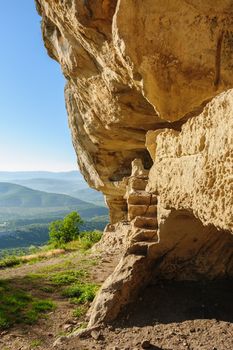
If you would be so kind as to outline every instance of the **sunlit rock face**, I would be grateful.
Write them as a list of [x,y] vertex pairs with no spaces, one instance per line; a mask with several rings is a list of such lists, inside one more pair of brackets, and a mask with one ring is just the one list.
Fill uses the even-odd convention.
[[[181,278],[196,278],[201,275],[210,278],[233,274],[232,213],[232,151],[233,89],[233,6],[231,0],[162,0],[36,0],[37,8],[42,18],[42,32],[48,54],[59,62],[66,80],[65,97],[72,137],[80,169],[89,185],[104,192],[110,211],[111,223],[126,222],[127,227],[122,260],[113,275],[108,280],[94,303],[91,324],[115,317],[123,305],[132,299],[137,289],[156,275]],[[114,289],[114,281],[121,285],[120,291]],[[105,244],[109,232],[114,236],[114,228],[104,235]]]
[[145,147],[145,135],[147,131],[166,126],[166,121],[177,120],[189,114],[196,114],[205,102],[220,92],[232,86],[231,72],[232,68],[233,47],[232,43],[233,9],[231,1],[220,1],[218,6],[211,1],[165,1],[101,0],[90,1],[66,0],[62,1],[48,0],[37,0],[37,8],[42,17],[42,28],[45,45],[50,56],[54,58],[60,63],[67,82],[65,94],[70,126],[80,168],[90,185],[101,190],[108,195],[108,203],[110,207],[112,201],[114,209],[111,213],[112,222],[126,216],[124,198],[125,184],[121,183],[124,177],[130,176],[131,162],[134,158],[141,158],[146,168],[151,167],[151,160]]
[[233,232],[233,159],[233,90],[229,90],[213,99],[199,116],[189,119],[182,127],[182,132],[166,129],[149,133],[150,143],[148,141],[148,147],[154,160],[154,163],[150,171],[148,192],[155,191],[159,194],[160,206],[167,209],[188,209],[206,225],[211,224],[220,229],[228,230]]

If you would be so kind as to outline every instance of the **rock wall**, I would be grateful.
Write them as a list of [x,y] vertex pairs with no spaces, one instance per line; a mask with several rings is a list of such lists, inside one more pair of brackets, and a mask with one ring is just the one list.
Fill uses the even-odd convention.
[[[67,82],[65,96],[71,130],[80,168],[90,186],[103,191],[106,195],[111,211],[112,223],[126,217],[126,205],[123,199],[125,188],[123,179],[131,174],[131,161],[135,158],[141,158],[146,168],[150,168],[151,160],[145,147],[145,135],[148,130],[153,130],[167,125],[166,121],[177,120],[199,112],[210,98],[232,86],[231,72],[233,51],[232,47],[233,10],[230,0],[221,1],[217,7],[211,0],[206,2],[178,0],[162,1],[149,0],[141,1],[122,1],[97,0],[93,1],[69,0],[60,1],[50,0],[36,0],[37,8],[42,17],[42,29],[45,45],[50,56],[60,63]],[[180,123],[168,127],[179,128]]]
[[231,0],[212,1],[188,0],[36,0],[37,9],[42,17],[42,32],[48,54],[59,62],[66,80],[65,97],[72,137],[80,169],[89,185],[103,192],[110,209],[111,226],[106,229],[103,242],[114,242],[113,237],[123,224],[127,226],[124,239],[117,240],[122,243],[122,259],[113,275],[107,280],[92,307],[91,325],[115,317],[123,305],[130,301],[139,289],[153,278],[197,278],[201,275],[210,278],[233,274],[232,213],[232,154],[233,94],[232,90],[233,50],[233,6]]
[[207,105],[202,113],[197,117],[189,119],[183,126],[181,132],[177,132],[167,129],[161,131],[149,132],[147,144],[154,161],[149,177],[148,192],[159,192],[159,199],[160,207],[167,209],[188,209],[206,225],[211,224],[220,229],[228,230],[233,232],[233,172],[233,89],[215,98]]

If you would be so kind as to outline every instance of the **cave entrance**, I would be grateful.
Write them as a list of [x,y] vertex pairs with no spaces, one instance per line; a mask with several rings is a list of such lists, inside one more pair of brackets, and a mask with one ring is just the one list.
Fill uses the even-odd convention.
[[[194,326],[191,320],[196,320],[201,327],[205,324],[204,320],[214,320],[233,323],[233,308],[232,299],[233,277],[233,236],[230,232],[218,229],[212,225],[204,226],[200,220],[194,216],[192,212],[185,210],[171,210],[169,215],[159,224],[159,242],[149,249],[151,263],[147,264],[150,270],[151,277],[141,289],[136,301],[123,308],[119,318],[116,322],[117,326],[121,323],[121,327],[138,327],[151,326],[156,323],[166,324],[183,322],[188,321],[187,328]],[[137,271],[136,279],[140,275]]]
[[[233,236],[230,232],[219,229],[212,225],[204,226],[200,220],[194,216],[192,212],[185,210],[171,210],[169,217],[160,224],[159,229],[160,242],[161,248],[158,247],[160,252],[159,263],[156,264],[155,272],[156,278],[174,279],[179,280],[188,280],[233,278]],[[156,255],[156,247],[155,252]]]

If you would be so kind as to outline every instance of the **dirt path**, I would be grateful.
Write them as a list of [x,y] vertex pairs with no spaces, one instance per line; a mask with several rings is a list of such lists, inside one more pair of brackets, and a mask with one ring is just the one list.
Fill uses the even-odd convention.
[[19,324],[8,330],[0,331],[0,350],[33,350],[31,349],[46,350],[53,349],[53,343],[58,337],[69,334],[73,330],[81,326],[85,325],[85,316],[78,318],[73,316],[73,312],[77,305],[70,303],[68,299],[65,299],[59,291],[59,286],[51,293],[42,287],[47,287],[46,282],[42,279],[37,279],[36,277],[46,272],[48,274],[65,270],[70,271],[82,270],[87,271],[89,275],[88,279],[94,283],[101,284],[113,270],[117,262],[118,257],[111,258],[106,255],[103,257],[99,254],[85,254],[78,252],[72,252],[64,255],[45,260],[32,264],[27,264],[17,267],[0,270],[0,281],[4,280],[12,286],[12,290],[23,290],[37,298],[44,299],[52,299],[56,304],[56,309],[39,320],[36,324],[32,325]]
[[[82,339],[77,337],[67,339],[58,346],[53,347],[54,341],[60,337],[77,328],[86,319],[77,320],[72,315],[74,306],[58,294],[53,295],[58,306],[56,310],[51,312],[46,318],[40,320],[37,324],[30,326],[17,326],[10,330],[2,333],[0,339],[0,350],[30,350],[34,349],[43,350],[139,350],[144,348],[162,350],[233,350],[233,306],[232,299],[233,281],[193,282],[171,282],[161,281],[156,284],[147,287],[133,304],[129,305],[122,313],[117,321],[95,332],[89,337]],[[119,258],[110,255],[100,256],[83,256],[78,253],[70,253],[66,255],[39,262],[33,265],[27,265],[12,269],[0,271],[0,279],[8,278],[15,282],[16,286],[22,286],[24,282],[24,277],[30,273],[35,273],[47,268],[52,269],[63,265],[89,268],[91,282],[101,283],[113,270]],[[37,285],[27,286],[29,290],[35,291]],[[46,293],[40,292],[40,297],[49,297]]]

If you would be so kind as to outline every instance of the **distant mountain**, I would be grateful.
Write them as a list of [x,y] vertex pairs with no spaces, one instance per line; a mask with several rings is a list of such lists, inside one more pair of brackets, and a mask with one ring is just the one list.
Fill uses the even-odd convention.
[[0,181],[3,181],[12,182],[12,180],[16,179],[20,180],[24,180],[36,178],[56,179],[65,180],[70,180],[74,181],[76,180],[80,180],[80,179],[84,181],[83,178],[82,174],[78,171],[58,172],[38,171],[20,171],[14,172],[0,171]]
[[35,207],[60,207],[76,205],[82,205],[83,202],[80,200],[67,195],[50,193],[34,190],[20,185],[9,183],[0,182],[0,207],[26,207],[30,208]]
[[10,182],[13,183],[28,187],[37,190],[48,192],[66,194],[73,196],[74,196],[73,193],[78,190],[87,189],[88,187],[87,183],[83,179],[77,180],[63,180],[59,179],[41,178],[34,178],[30,179],[15,179]]
[[[31,209],[36,208],[57,208],[76,207],[78,211],[78,209],[88,209],[91,213],[91,215],[106,215],[107,209],[98,207],[94,205],[70,196],[61,194],[49,193],[41,191],[34,190],[20,185],[10,183],[0,182],[0,207],[7,208],[27,208]],[[98,209],[104,209],[99,211]]]
[[104,199],[102,193],[89,188],[81,173],[77,171],[55,173],[53,172],[30,172],[0,172],[0,181],[3,182],[12,183],[31,188],[31,189],[53,193],[60,194],[65,194],[85,201],[91,203],[98,205],[105,206]]
[[77,190],[72,193],[72,196],[91,203],[95,203],[97,205],[106,206],[102,192],[97,191],[91,188],[84,188],[86,189],[81,189]]
[[[48,226],[51,221],[62,219],[66,215],[72,211],[78,211],[84,222],[82,229],[85,230],[103,229],[108,222],[108,209],[103,206],[103,198],[102,194],[92,189],[88,188],[81,175],[63,173],[59,175],[62,178],[47,178],[48,173],[43,172],[42,177],[28,178],[26,176],[38,176],[38,173],[26,172],[18,174],[12,174],[12,177],[19,176],[18,183],[10,183],[8,173],[0,173],[0,178],[5,178],[2,182],[0,181],[0,252],[1,255],[1,249],[10,248],[27,247],[32,244],[37,245],[44,244],[48,239]],[[74,193],[75,197],[67,194],[52,193],[56,191],[67,193]],[[30,188],[21,184],[33,186],[47,191]],[[75,198],[76,196],[84,199]],[[8,177],[8,181],[4,180]],[[84,185],[82,189],[81,183]]]

